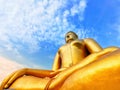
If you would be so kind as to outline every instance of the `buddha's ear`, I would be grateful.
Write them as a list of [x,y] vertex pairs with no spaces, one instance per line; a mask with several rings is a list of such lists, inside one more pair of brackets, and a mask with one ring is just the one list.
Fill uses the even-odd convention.
[[89,52],[90,53],[98,52],[104,49],[94,40],[90,38],[87,38],[83,40],[87,49]]

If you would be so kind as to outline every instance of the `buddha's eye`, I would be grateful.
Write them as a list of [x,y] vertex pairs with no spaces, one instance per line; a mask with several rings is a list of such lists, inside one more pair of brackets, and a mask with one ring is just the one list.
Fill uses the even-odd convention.
[[69,35],[66,37],[69,38]]

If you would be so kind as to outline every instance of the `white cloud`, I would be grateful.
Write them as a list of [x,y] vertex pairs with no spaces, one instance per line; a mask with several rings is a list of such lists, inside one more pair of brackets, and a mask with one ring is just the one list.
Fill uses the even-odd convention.
[[1,35],[0,42],[1,40],[0,49],[0,54],[6,54],[6,52],[10,53],[10,55],[17,56],[22,58],[20,51],[29,52],[35,52],[39,50],[42,47],[40,43],[43,41],[54,42],[55,46],[56,45],[63,43],[63,40],[62,40],[66,31],[73,30],[77,30],[74,24],[72,24],[68,21],[68,17],[71,16],[78,14],[80,20],[83,20],[84,17],[83,14],[86,7],[86,0],[78,0],[79,4],[76,4],[76,2],[71,0],[72,3],[73,1],[73,6],[69,7],[67,5],[69,2],[69,0],[11,0],[0,0],[0,37]]

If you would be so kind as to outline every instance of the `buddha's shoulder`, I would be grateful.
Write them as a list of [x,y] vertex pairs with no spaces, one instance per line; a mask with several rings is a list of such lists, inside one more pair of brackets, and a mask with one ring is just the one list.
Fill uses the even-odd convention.
[[65,49],[68,45],[69,44],[65,44],[63,45],[58,49],[60,50]]

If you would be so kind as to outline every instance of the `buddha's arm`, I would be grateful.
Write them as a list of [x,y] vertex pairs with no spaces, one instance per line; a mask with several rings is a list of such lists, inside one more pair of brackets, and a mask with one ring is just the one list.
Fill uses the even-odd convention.
[[84,41],[85,45],[90,53],[98,52],[102,50],[102,47],[94,40],[90,38],[88,38],[84,39]]
[[13,73],[5,79],[4,80],[1,86],[5,88],[7,88],[18,78],[24,75],[30,75],[42,78],[45,77],[52,77],[59,73],[61,70],[59,70],[60,66],[60,57],[58,53],[57,53],[54,61],[53,68],[54,71],[50,70],[45,70],[35,69],[25,68],[17,71]]
[[60,69],[61,65],[61,59],[59,53],[57,51],[57,53],[54,60],[52,70],[56,71],[56,70]]

